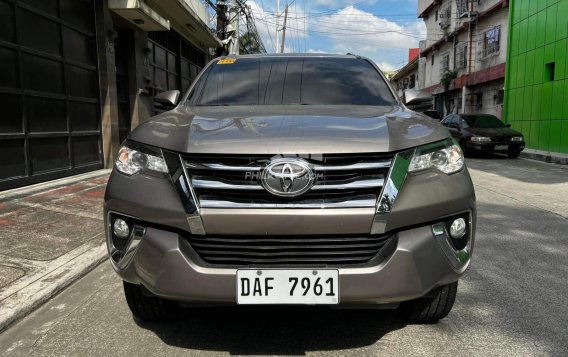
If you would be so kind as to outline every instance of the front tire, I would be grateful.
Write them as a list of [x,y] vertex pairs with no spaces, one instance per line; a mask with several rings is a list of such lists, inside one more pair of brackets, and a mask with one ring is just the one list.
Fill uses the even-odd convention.
[[432,297],[421,298],[414,300],[403,302],[400,307],[400,310],[403,316],[408,320],[412,322],[429,323],[434,323],[448,315],[454,304],[457,293],[458,282],[455,282],[438,288]]
[[161,321],[166,320],[172,317],[177,306],[175,302],[163,299],[158,297],[145,295],[142,290],[141,286],[129,283],[124,281],[123,283],[125,298],[130,309],[135,318],[146,321]]

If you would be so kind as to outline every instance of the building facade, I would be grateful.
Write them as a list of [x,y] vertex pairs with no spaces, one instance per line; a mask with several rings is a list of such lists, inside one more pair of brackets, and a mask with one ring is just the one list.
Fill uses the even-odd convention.
[[209,27],[209,16],[204,5],[197,0],[0,0],[0,102],[3,112],[0,122],[0,190],[16,187],[112,166],[120,144],[130,130],[154,114],[153,97],[156,93],[169,89],[185,90],[210,58],[211,50],[221,44]]
[[400,98],[403,98],[404,90],[409,89],[417,89],[418,73],[418,58],[416,58],[402,68],[389,79],[391,83]]
[[568,29],[568,0],[516,0],[511,2],[510,33],[510,44],[507,56],[507,77],[505,97],[505,121],[523,132],[528,148],[548,153],[559,153],[568,154]]
[[419,89],[427,91],[434,95],[435,109],[446,115],[452,113],[485,113],[502,117],[505,74],[506,51],[508,36],[508,24],[509,0],[419,0],[418,16],[424,20],[427,28],[427,38],[420,43],[421,57],[419,63]]
[[392,75],[389,80],[400,98],[403,98],[404,90],[409,89],[418,89],[418,71],[419,53],[419,49],[414,49],[409,49],[408,63],[402,68]]

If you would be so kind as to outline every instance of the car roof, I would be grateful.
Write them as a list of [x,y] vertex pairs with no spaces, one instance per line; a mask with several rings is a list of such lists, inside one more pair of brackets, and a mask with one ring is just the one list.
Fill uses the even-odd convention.
[[486,117],[496,117],[496,116],[489,114],[458,114],[462,117],[467,118]]
[[364,58],[364,57],[350,53],[346,54],[321,53],[320,53],[274,53],[270,54],[256,54],[234,55],[223,56],[220,58],[259,58],[282,57],[300,58],[305,57],[316,57],[339,58]]

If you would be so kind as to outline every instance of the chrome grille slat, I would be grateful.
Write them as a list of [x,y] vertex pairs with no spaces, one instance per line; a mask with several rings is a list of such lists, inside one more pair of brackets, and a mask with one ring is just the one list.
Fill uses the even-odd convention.
[[321,165],[314,165],[314,169],[317,171],[346,171],[364,169],[362,170],[378,169],[382,169],[389,168],[391,164],[391,160],[386,161],[375,162],[363,163],[359,163],[348,165],[327,166]]
[[263,169],[274,159],[282,158],[282,155],[220,155],[182,156],[187,174],[201,207],[210,208],[350,208],[375,207],[392,162],[394,155],[376,154],[361,154],[323,155],[301,155],[302,160],[309,162],[316,176],[314,185],[307,192],[295,197],[279,197],[266,191],[260,182]]
[[192,183],[194,188],[220,189],[239,190],[263,190],[262,186],[258,185],[251,185],[253,184],[248,185],[236,184],[227,183],[215,180],[192,179]]
[[[263,190],[263,186],[259,185],[249,184],[250,185],[226,183],[221,181],[213,180],[196,179],[194,178],[192,182],[194,188],[218,189],[237,190]],[[324,184],[317,184],[312,187],[312,190],[341,190],[363,188],[376,188],[383,187],[384,179],[375,179],[371,180],[361,180],[340,184],[332,184],[328,185]]]
[[[329,166],[323,165],[314,165],[314,169],[319,172],[332,171],[368,170],[375,169],[382,169],[389,168],[391,164],[391,160],[384,161],[363,163],[358,163],[347,165],[333,165]],[[186,168],[193,169],[231,171],[261,171],[263,166],[235,166],[216,163],[190,163],[192,162],[186,164]]]
[[215,163],[199,163],[201,164],[193,163],[186,163],[186,168],[191,169],[199,169],[227,171],[261,171],[263,166],[233,166]]
[[384,183],[384,179],[375,179],[373,180],[360,180],[347,183],[343,184],[317,184],[312,187],[312,190],[341,190],[363,188],[378,188],[382,187]]
[[284,202],[280,203],[253,203],[239,202],[217,199],[219,200],[210,200],[204,199],[200,201],[202,208],[268,208],[266,209],[275,208],[357,208],[376,207],[376,198],[372,199],[360,200],[351,200],[339,202],[333,202],[325,201],[308,203],[298,202],[292,202],[288,203]]

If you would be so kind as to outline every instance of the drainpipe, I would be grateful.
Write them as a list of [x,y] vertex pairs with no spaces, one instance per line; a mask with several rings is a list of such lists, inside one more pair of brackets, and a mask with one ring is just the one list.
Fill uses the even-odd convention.
[[[473,11],[473,1],[470,4],[470,9],[468,13],[468,53],[467,76],[471,75],[472,71],[472,43],[473,41],[471,27],[471,15]],[[467,89],[466,82],[467,77],[463,80],[462,93],[462,113],[465,113]]]
[[468,48],[469,52],[468,73],[468,75],[471,75],[472,71],[472,51],[473,35],[471,29],[471,15],[473,11],[473,2],[471,2],[470,5],[470,10],[468,14],[468,26],[469,46]]

